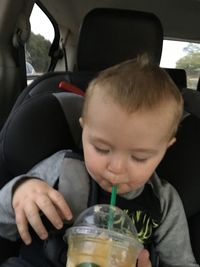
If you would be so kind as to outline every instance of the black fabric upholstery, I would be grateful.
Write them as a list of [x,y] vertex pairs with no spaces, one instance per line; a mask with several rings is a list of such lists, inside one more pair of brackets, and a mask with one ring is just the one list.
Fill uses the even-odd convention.
[[200,91],[200,76],[197,84],[197,91]]
[[146,52],[152,56],[153,60],[159,64],[162,50],[163,36],[163,31],[162,26],[158,18],[154,14],[137,11],[112,9],[98,8],[89,12],[84,19],[81,29],[79,38],[77,56],[77,69],[80,71],[99,71],[122,61],[135,57],[137,54]]
[[87,87],[92,78],[93,78],[98,74],[95,72],[84,72],[86,71],[78,72],[66,72],[62,71],[64,72],[50,72],[45,74],[41,76],[35,80],[28,86],[23,91],[18,98],[12,110],[15,110],[17,106],[21,105],[26,99],[31,97],[35,95],[39,95],[45,93],[45,94],[55,92],[61,92],[61,90],[58,86],[61,81],[67,81],[71,83],[76,85],[77,87],[82,89],[84,91]]
[[73,139],[70,132],[63,112],[57,99],[52,94],[47,94],[43,95],[40,95],[27,100],[17,108],[7,124],[2,137],[3,141],[1,144],[0,165],[0,171],[4,170],[4,174],[0,173],[0,186],[1,186],[12,177],[26,172],[37,163],[46,157],[57,151],[65,148],[66,147],[74,147]]
[[190,89],[182,89],[185,109],[188,113],[182,121],[177,133],[177,141],[173,146],[169,148],[166,154],[157,169],[159,176],[168,180],[177,190],[182,200],[188,221],[191,239],[191,243],[196,260],[200,265],[200,229],[199,231],[200,218],[200,155],[200,92]]
[[185,111],[189,112],[190,113],[199,118],[200,118],[200,92],[196,90],[185,88],[182,91],[182,93],[184,101],[184,107]]
[[166,71],[170,76],[175,83],[181,92],[182,91],[184,87],[185,89],[187,86],[187,78],[186,71],[183,69],[176,69],[168,68],[164,68]]
[[159,176],[168,180],[177,190],[182,200],[188,221],[192,246],[195,257],[198,263],[200,263],[200,233],[199,229],[200,221],[200,168],[199,170],[200,163],[200,159],[199,155],[200,149],[200,119],[193,115],[190,115],[185,118],[181,124],[177,134],[177,141],[167,152],[164,158],[158,167],[157,172]]
[[25,172],[39,161],[62,148],[68,146],[72,140],[68,131],[65,118],[58,101],[52,94],[53,93],[63,92],[63,90],[58,87],[60,81],[68,81],[75,84],[83,90],[85,90],[89,82],[96,74],[92,73],[81,72],[81,73],[60,72],[58,73],[48,73],[39,78],[26,88],[18,98],[3,128],[0,133],[0,188],[8,181],[17,175]]
[[189,227],[191,240],[193,252],[194,252],[197,262],[200,263],[200,233],[199,229],[200,223],[200,213],[198,213],[189,220]]
[[[0,188],[13,177],[25,173],[37,163],[43,159],[62,149],[77,149],[77,145],[75,143],[74,135],[71,128],[74,124],[73,119],[81,114],[80,109],[74,101],[68,107],[71,114],[66,117],[64,114],[62,106],[60,102],[54,95],[48,92],[49,93],[38,94],[26,99],[15,109],[7,122],[1,137],[0,150]],[[20,245],[20,240],[17,242],[12,242],[0,237],[0,244],[2,252],[0,255],[0,263],[7,258],[11,256],[17,256]],[[70,102],[71,94],[66,92],[62,93],[64,100],[62,104],[66,106]]]
[[200,147],[200,119],[192,115],[190,115],[184,119],[180,126],[179,130],[177,134],[177,140],[175,144],[169,149],[157,170],[158,174],[163,178],[167,179],[171,183],[173,184],[179,193],[183,202],[187,217],[189,218],[194,215],[200,211],[200,172],[199,168],[200,164],[200,159],[199,155]]
[[[0,134],[0,186],[13,177],[25,171],[32,166],[38,161],[46,157],[54,151],[66,145],[66,140],[63,141],[64,136],[68,136],[67,128],[62,129],[61,124],[64,123],[63,116],[58,108],[56,100],[49,96],[52,92],[60,92],[58,85],[60,81],[68,81],[84,90],[85,90],[90,80],[97,75],[98,71],[126,59],[132,58],[141,52],[147,52],[151,55],[155,62],[159,62],[162,49],[163,33],[161,24],[159,20],[155,15],[143,12],[114,9],[106,9],[105,8],[92,10],[85,18],[81,29],[77,54],[78,70],[71,72],[51,72],[41,76],[28,86],[21,94],[18,98]],[[32,134],[27,135],[27,130],[32,127]],[[28,142],[32,141],[32,147]],[[56,145],[55,142],[61,142]],[[37,153],[41,154],[36,157]]]

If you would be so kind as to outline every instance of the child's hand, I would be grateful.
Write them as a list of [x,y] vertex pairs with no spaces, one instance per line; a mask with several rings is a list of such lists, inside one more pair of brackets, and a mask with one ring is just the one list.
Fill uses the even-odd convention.
[[137,267],[152,267],[151,262],[149,258],[149,253],[148,251],[144,249],[140,254],[138,258],[138,262]]
[[54,189],[45,182],[38,179],[33,178],[25,181],[17,187],[13,195],[12,204],[15,212],[17,228],[22,239],[27,245],[31,243],[32,239],[28,230],[28,223],[29,223],[41,239],[46,239],[48,235],[47,231],[44,226],[41,220],[40,215],[41,211],[57,229],[61,229],[63,225],[63,219],[71,220],[72,214],[69,207],[65,201],[63,197],[58,191]]

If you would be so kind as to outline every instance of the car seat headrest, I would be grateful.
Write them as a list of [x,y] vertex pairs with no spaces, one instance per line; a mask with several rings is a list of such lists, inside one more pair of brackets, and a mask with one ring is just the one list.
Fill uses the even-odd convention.
[[164,68],[166,71],[170,76],[175,83],[181,92],[182,90],[182,89],[187,87],[187,78],[186,71],[183,69],[178,69],[168,68]]
[[155,62],[159,64],[161,56],[163,40],[163,29],[160,21],[154,14],[145,12],[126,10],[107,8],[98,8],[89,12],[85,17],[80,30],[77,52],[77,69],[80,71],[99,71],[123,61],[133,58],[137,55],[145,52],[149,54]]
[[200,92],[196,90],[185,88],[182,91],[182,93],[184,101],[184,110],[189,113],[195,116],[200,119]]

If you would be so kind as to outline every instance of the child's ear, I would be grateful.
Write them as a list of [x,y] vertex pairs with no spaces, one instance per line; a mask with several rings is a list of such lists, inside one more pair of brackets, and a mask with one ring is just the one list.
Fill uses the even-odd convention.
[[80,125],[83,129],[84,121],[83,117],[80,117],[79,120]]
[[173,145],[176,141],[176,138],[174,137],[169,141],[168,146],[168,148]]

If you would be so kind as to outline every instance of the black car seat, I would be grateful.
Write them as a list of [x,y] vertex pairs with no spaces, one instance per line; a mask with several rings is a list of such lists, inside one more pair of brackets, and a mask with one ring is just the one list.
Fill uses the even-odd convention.
[[169,68],[164,68],[167,73],[168,73],[179,89],[181,91],[184,89],[182,88],[187,88],[187,78],[186,71],[183,69],[179,69],[175,68],[177,69]]
[[[84,91],[87,86],[89,81],[101,70],[107,67],[128,59],[135,57],[138,53],[146,53],[150,54],[155,62],[159,64],[161,55],[163,38],[163,33],[161,24],[158,18],[153,14],[136,11],[113,9],[100,8],[91,11],[86,15],[81,28],[78,44],[76,70],[72,72],[66,72],[48,73],[36,80],[25,89],[18,98],[0,134],[0,186],[13,177],[19,174],[26,171],[38,161],[52,153],[63,146],[55,147],[54,142],[45,142],[47,146],[55,148],[45,150],[43,146],[43,140],[42,136],[46,136],[49,131],[49,138],[55,130],[49,127],[55,128],[52,120],[57,118],[53,111],[57,107],[53,107],[50,100],[45,100],[49,97],[52,97],[52,92],[58,92],[64,89],[62,85],[65,82],[72,83]],[[40,127],[46,130],[41,132],[40,137],[34,134],[37,132],[37,124],[41,121],[45,123]],[[35,116],[35,121],[33,125],[33,135],[27,132],[33,121],[32,116]],[[41,148],[41,152],[34,152],[35,146],[31,146],[31,142]],[[16,116],[28,120],[23,125],[23,120],[17,124]],[[34,101],[38,109],[41,104],[40,113],[37,113],[35,108],[31,106]],[[30,107],[30,111],[24,110],[27,107]],[[62,138],[59,139],[62,144]],[[48,110],[52,107],[52,111]],[[44,151],[48,151],[46,155]],[[27,124],[27,127],[22,126]],[[28,158],[27,153],[30,155]]]
[[[78,45],[76,69],[72,72],[48,73],[36,80],[25,89],[18,98],[0,134],[0,185],[1,187],[8,181],[17,175],[27,172],[33,165],[57,151],[64,148],[72,148],[76,147],[76,143],[70,127],[59,102],[54,93],[57,93],[70,83],[81,88],[84,91],[89,81],[101,70],[109,66],[134,57],[139,53],[145,52],[150,54],[155,62],[159,64],[162,48],[163,36],[163,32],[161,24],[159,20],[155,15],[148,13],[136,11],[108,9],[100,8],[89,12],[84,20],[82,25]],[[0,262],[9,256],[17,253],[16,244],[6,240],[0,239],[1,252],[0,257]],[[73,116],[70,121],[76,121]],[[73,114],[69,112],[69,117]]]
[[197,91],[200,91],[200,76],[197,83]]
[[169,148],[165,156],[157,169],[159,176],[168,180],[178,191],[183,203],[188,221],[192,246],[195,257],[198,263],[200,263],[200,231],[199,229],[200,217],[200,159],[199,155],[200,149],[200,92],[195,90],[185,88],[187,89],[183,89],[184,107],[186,113],[181,123],[177,133],[177,141],[173,146]]
[[92,10],[85,18],[83,22],[78,44],[77,59],[77,69],[80,71],[98,71],[128,59],[133,58],[140,53],[144,53],[145,52],[151,55],[153,60],[159,64],[161,56],[163,40],[163,33],[162,26],[158,18],[153,14],[144,12],[127,10],[99,8],[98,9]]

